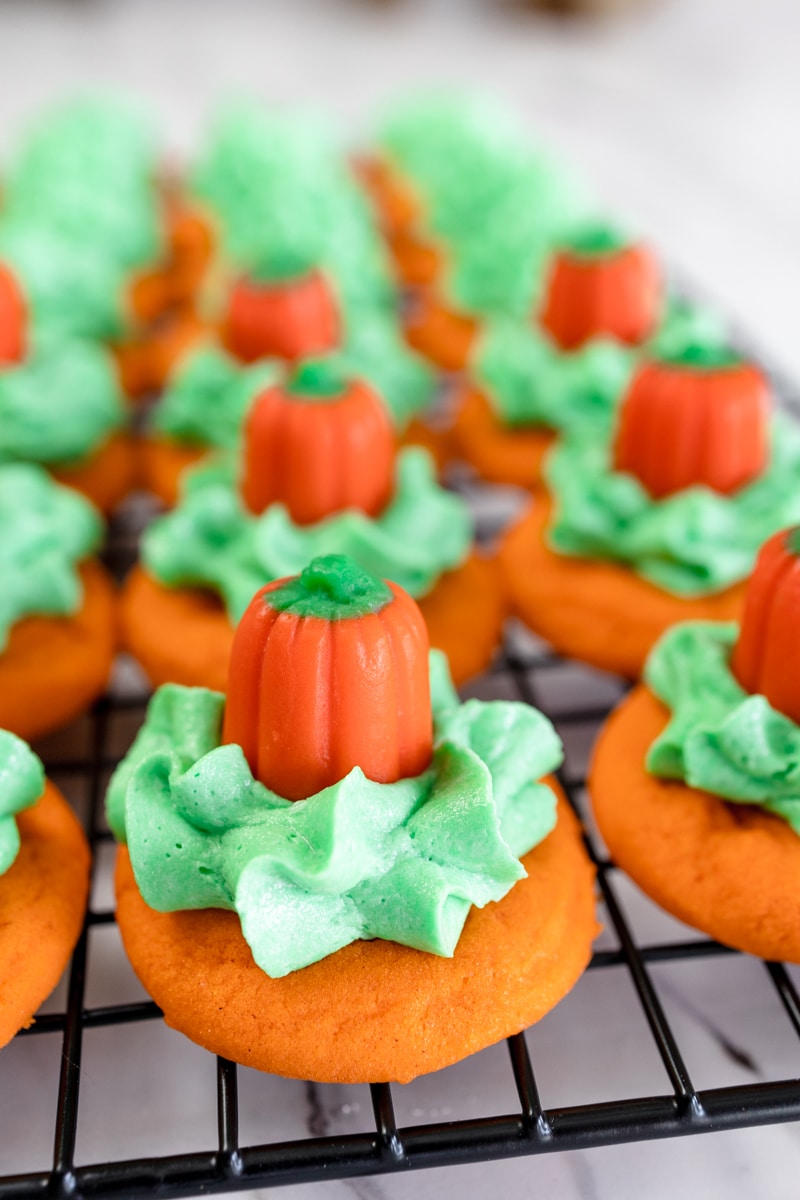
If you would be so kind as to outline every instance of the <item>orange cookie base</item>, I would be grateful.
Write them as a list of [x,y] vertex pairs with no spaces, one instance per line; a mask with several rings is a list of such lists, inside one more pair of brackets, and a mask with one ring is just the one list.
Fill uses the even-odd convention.
[[731,946],[760,957],[800,962],[800,838],[785,822],[752,805],[730,803],[677,781],[656,779],[644,770],[646,751],[667,723],[668,711],[644,685],[636,688],[609,719],[595,747],[589,787],[597,822],[613,858],[647,894],[682,921]]
[[13,626],[6,648],[0,655],[0,726],[28,740],[42,736],[79,716],[104,689],[112,666],[116,640],[115,596],[113,582],[97,562],[87,562],[80,569],[84,590],[84,602],[79,612],[71,617],[28,616]]
[[66,801],[48,780],[44,794],[33,807],[17,815],[22,844],[16,860],[0,880],[0,1047],[6,1044],[18,1030],[31,1024],[35,1012],[59,981],[80,933],[88,895],[90,854],[81,826]]
[[59,482],[80,492],[95,504],[106,515],[114,510],[121,501],[136,484],[136,454],[132,440],[127,434],[115,434],[79,465],[52,469],[52,474]]
[[467,387],[456,415],[451,434],[454,452],[474,467],[481,477],[491,482],[514,485],[530,489],[540,483],[543,458],[556,440],[555,432],[541,427],[512,427],[503,425],[494,412],[486,396],[474,387]]
[[136,886],[127,851],[120,848],[116,873],[117,917],[126,951],[141,982],[163,1010],[167,1023],[213,1052],[263,1071],[326,1082],[408,1081],[421,1074],[440,1069],[529,1026],[546,1014],[572,987],[588,963],[596,927],[593,888],[594,871],[584,852],[575,818],[562,799],[557,829],[523,860],[528,873],[503,900],[470,913],[453,959],[444,959],[385,941],[356,942],[322,961],[280,979],[271,979],[255,965],[235,913],[213,910],[160,914],[147,907]]
[[[120,606],[122,644],[136,657],[154,685],[171,682],[226,691],[233,628],[219,598],[206,590],[165,587],[138,567],[131,572],[123,589]],[[497,564],[473,555],[459,568],[442,576],[433,591],[419,602],[429,628],[431,644],[447,653],[454,681],[458,686],[487,667],[500,638],[507,609]]]
[[606,562],[571,557],[555,553],[545,543],[545,531],[550,522],[551,504],[547,499],[535,500],[530,512],[506,535],[499,554],[513,611],[535,632],[547,640],[560,653],[632,679],[638,678],[653,644],[670,625],[683,620],[738,620],[741,614],[746,584],[738,584],[718,594],[691,599],[674,596],[650,584],[622,566]]
[[415,299],[412,309],[405,322],[405,334],[408,344],[440,369],[450,372],[460,372],[466,368],[479,332],[479,325],[477,319],[449,308],[430,293],[421,292]]

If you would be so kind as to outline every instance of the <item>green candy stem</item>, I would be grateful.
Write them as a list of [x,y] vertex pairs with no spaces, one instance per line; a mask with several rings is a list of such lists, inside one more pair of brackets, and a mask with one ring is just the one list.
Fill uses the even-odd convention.
[[332,355],[326,357],[310,358],[299,364],[288,383],[287,388],[288,392],[299,400],[317,401],[326,399],[333,400],[341,398],[347,390],[350,383],[350,377],[340,356]]
[[707,342],[690,340],[672,347],[666,345],[661,349],[656,344],[655,353],[658,360],[664,363],[697,371],[707,371],[732,370],[738,368],[744,361],[737,353],[723,343],[711,341]]
[[625,249],[631,243],[619,231],[610,226],[601,224],[593,224],[584,226],[572,234],[565,244],[565,249],[576,257],[589,258],[611,257]]
[[789,553],[795,556],[800,556],[800,526],[794,526],[786,531],[785,545]]
[[301,573],[267,594],[265,600],[270,607],[279,612],[289,612],[298,617],[311,617],[327,621],[358,618],[378,612],[392,601],[394,595],[388,585],[360,567],[349,556],[332,554],[315,558]]

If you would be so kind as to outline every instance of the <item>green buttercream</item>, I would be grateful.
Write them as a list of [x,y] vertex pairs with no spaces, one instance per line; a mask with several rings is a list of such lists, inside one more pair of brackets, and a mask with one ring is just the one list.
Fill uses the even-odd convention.
[[57,485],[42,467],[29,464],[7,464],[0,468],[0,651],[5,647],[11,626],[26,615],[70,615],[77,611],[82,601],[82,585],[75,566],[97,548],[102,538],[103,526],[101,518],[89,502],[72,490]]
[[45,784],[44,769],[41,762],[25,742],[10,732],[0,730],[0,875],[4,874],[14,862],[20,847],[20,836],[14,815],[33,805],[43,792]]
[[325,124],[313,116],[276,114],[255,103],[240,102],[221,111],[213,125],[210,138],[192,173],[192,188],[218,216],[225,254],[232,262],[258,279],[292,278],[315,266],[323,268],[333,281],[347,320],[367,308],[385,308],[393,302],[394,292],[384,250],[367,205],[347,167],[345,154]]
[[680,596],[696,596],[717,592],[749,576],[761,544],[777,530],[800,521],[800,429],[782,414],[773,419],[770,464],[757,480],[727,497],[704,487],[693,487],[658,501],[653,500],[633,475],[611,470],[609,442],[597,438],[572,436],[554,450],[546,461],[545,473],[556,502],[555,517],[548,535],[552,548],[563,554],[620,562],[663,589]]
[[[432,767],[420,776],[385,785],[368,780],[357,766],[340,782],[307,799],[291,804],[255,780],[238,745],[218,746],[197,757],[195,747],[206,743],[224,701],[222,695],[168,685],[155,694],[142,733],[112,780],[108,798],[110,824],[128,846],[137,883],[147,904],[161,912],[212,907],[236,910],[257,965],[276,978],[315,962],[358,939],[382,938],[447,957],[453,953],[470,907],[498,900],[526,873],[519,859],[551,832],[556,820],[556,800],[548,786],[532,782],[557,767],[563,757],[559,739],[545,717],[521,703],[472,701],[459,706],[440,660],[432,671],[435,746]],[[147,732],[152,720],[160,729],[154,738]],[[165,745],[168,724],[175,740]]]
[[566,431],[575,428],[609,429],[618,399],[628,384],[635,365],[635,355],[630,349],[608,339],[596,339],[574,353],[561,353],[550,340],[530,326],[513,323],[500,323],[490,326],[480,340],[474,362],[474,375],[501,420],[509,426],[539,425]]
[[33,230],[46,229],[78,245],[88,244],[106,260],[129,269],[154,259],[161,250],[161,228],[159,202],[154,185],[156,157],[153,138],[147,123],[133,106],[108,96],[85,97],[70,101],[45,115],[27,134],[9,168],[5,190],[5,207],[12,221]]
[[256,395],[265,388],[279,382],[281,369],[270,360],[262,360],[245,367],[216,346],[205,346],[189,354],[172,378],[153,413],[153,428],[178,441],[233,451],[240,443],[242,426],[247,412]]
[[269,593],[268,604],[272,609],[304,618],[309,617],[329,621],[358,618],[378,612],[393,600],[393,593],[387,585],[364,570],[346,555],[329,554],[315,558],[300,573]]
[[87,456],[127,421],[116,371],[108,353],[95,343],[59,340],[40,344],[22,364],[0,369],[0,460],[24,460],[52,464],[68,463]]
[[404,430],[412,417],[427,408],[433,401],[437,386],[434,372],[423,358],[408,347],[400,335],[397,320],[373,312],[355,321],[347,332],[347,341],[341,353],[343,360],[352,374],[371,383],[387,406],[395,428],[399,431]]
[[288,392],[299,400],[306,399],[313,401],[342,398],[352,380],[346,364],[338,355],[329,355],[305,360],[296,367],[289,379],[287,387]]
[[0,259],[11,267],[22,287],[34,335],[111,339],[120,335],[125,325],[124,276],[120,267],[109,261],[90,244],[77,244],[47,228],[29,227],[4,220],[0,225]]
[[310,526],[294,525],[284,505],[275,504],[256,517],[245,510],[228,474],[219,466],[187,473],[186,491],[177,509],[152,523],[142,541],[142,559],[148,571],[167,587],[202,586],[216,591],[222,598],[232,621],[237,623],[257,589],[270,580],[298,574],[311,559],[323,554],[347,554],[372,575],[395,582],[416,597],[428,593],[442,573],[462,563],[471,545],[471,519],[462,499],[438,487],[431,459],[425,451],[411,447],[398,454],[395,495],[386,509],[375,519],[352,509]]
[[800,727],[772,707],[764,696],[744,692],[730,669],[729,660],[740,631],[736,623],[686,622],[671,628],[656,644],[646,664],[645,679],[653,691],[671,709],[671,720],[647,753],[647,769],[655,775],[683,780],[691,786],[739,803],[758,804],[785,820],[800,834]]

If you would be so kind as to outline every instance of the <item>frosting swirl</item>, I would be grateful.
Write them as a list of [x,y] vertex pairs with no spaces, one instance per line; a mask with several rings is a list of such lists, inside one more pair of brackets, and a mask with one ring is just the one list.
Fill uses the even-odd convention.
[[4,581],[0,593],[0,650],[4,649],[12,625],[26,615],[71,615],[79,609],[82,599],[82,587],[76,565],[97,548],[102,538],[102,520],[91,504],[80,495],[55,483],[42,467],[30,464],[7,464],[0,466],[0,577]]
[[650,688],[671,710],[670,722],[649,749],[646,769],[657,776],[684,780],[689,785],[733,801],[759,805],[788,822],[800,835],[800,726],[772,707],[764,696],[745,693],[730,669],[729,659],[738,636],[737,623],[684,622],[667,631],[652,650],[643,675]]
[[548,535],[552,548],[562,554],[611,560],[629,567],[659,587],[680,596],[696,596],[720,591],[750,574],[759,546],[779,528],[800,522],[800,428],[779,413],[773,419],[770,464],[757,480],[727,497],[703,487],[692,487],[655,502],[633,475],[610,470],[609,443],[588,434],[583,438],[574,433],[549,455],[544,472],[556,502],[555,516]]
[[168,587],[199,586],[211,588],[221,596],[232,622],[237,623],[256,590],[270,580],[296,574],[312,559],[322,554],[346,554],[373,575],[393,580],[415,597],[427,594],[441,574],[463,562],[471,542],[471,520],[462,499],[438,487],[431,459],[424,450],[409,448],[398,453],[396,491],[388,507],[375,519],[350,509],[311,526],[294,525],[284,505],[274,504],[257,517],[245,511],[234,486],[232,468],[224,463],[187,472],[184,497],[174,511],[155,521],[144,534],[141,557],[148,571]]
[[561,743],[546,717],[524,705],[508,702],[459,704],[440,654],[431,652],[435,747],[432,766],[421,775],[391,784],[373,783],[356,767],[343,780],[304,800],[288,802],[254,780],[239,745],[218,745],[224,695],[167,684],[156,693],[134,745],[112,779],[107,800],[109,822],[117,837],[127,843],[137,883],[147,904],[161,912],[211,907],[236,910],[257,966],[275,978],[319,960],[357,939],[383,938],[442,956],[452,956],[470,907],[500,899],[526,873],[518,858],[540,842],[556,824],[556,797],[546,785],[534,782],[562,762]]
[[[88,454],[125,423],[126,414],[115,370],[108,354],[99,346],[91,343],[58,341],[40,344],[21,365],[0,370],[0,460],[20,460],[59,464],[78,460]],[[58,410],[59,420],[53,420],[54,408]]]
[[20,846],[20,836],[15,817],[17,813],[33,805],[43,792],[45,784],[45,775],[42,763],[26,743],[15,735],[5,730],[0,730],[0,875],[4,874],[16,859]]

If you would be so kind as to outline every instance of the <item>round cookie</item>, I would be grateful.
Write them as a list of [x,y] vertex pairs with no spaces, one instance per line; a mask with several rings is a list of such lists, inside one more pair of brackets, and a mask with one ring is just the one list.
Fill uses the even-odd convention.
[[645,771],[644,762],[648,748],[667,723],[668,711],[645,686],[637,687],[611,716],[596,745],[588,784],[598,825],[614,860],[645,892],[676,917],[728,945],[767,959],[800,962],[800,839],[786,822],[753,805],[731,803],[677,781],[656,778]]
[[104,689],[112,664],[116,640],[115,602],[113,582],[99,563],[89,561],[79,567],[84,593],[82,608],[72,617],[30,616],[13,625],[5,650],[0,655],[0,728],[5,728],[28,740],[42,736],[80,715]]
[[5,1045],[20,1028],[29,1026],[38,1007],[54,988],[62,974],[79,935],[88,896],[90,852],[78,820],[59,791],[48,780],[43,796],[31,807],[16,815],[22,843],[15,862],[0,878],[0,985],[4,1002],[0,1008],[0,1046]]
[[555,441],[556,433],[542,426],[514,427],[503,424],[495,414],[484,394],[473,386],[465,389],[451,432],[451,438],[455,454],[471,464],[482,478],[491,482],[514,485],[529,489],[540,483],[542,463],[545,455]]
[[[120,606],[121,634],[124,646],[136,657],[153,683],[174,682],[224,691],[227,685],[228,665],[234,630],[220,600],[209,591],[185,588],[171,589],[157,582],[139,566],[131,572],[123,589]],[[442,576],[431,593],[417,601],[426,620],[432,645],[446,652],[454,681],[458,686],[487,667],[499,640],[507,610],[501,580],[495,563],[472,555],[462,566]]]
[[541,635],[560,653],[632,679],[639,678],[648,653],[662,632],[677,621],[702,619],[723,621],[739,619],[746,587],[743,582],[714,595],[691,599],[674,596],[646,581],[627,568],[609,562],[562,555],[551,550],[546,543],[546,531],[550,521],[551,501],[537,498],[529,512],[506,534],[499,555],[513,611],[535,632]]
[[163,1010],[167,1023],[213,1052],[263,1071],[327,1082],[408,1081],[418,1075],[442,1068],[537,1021],[571,988],[587,964],[597,927],[594,909],[593,870],[582,847],[577,822],[562,799],[557,828],[522,860],[529,874],[501,901],[471,912],[453,958],[441,958],[386,941],[356,942],[319,962],[279,979],[270,978],[255,965],[235,914],[215,909],[162,914],[147,907],[136,886],[126,849],[119,849],[117,867],[117,917],[126,951],[140,980]]

